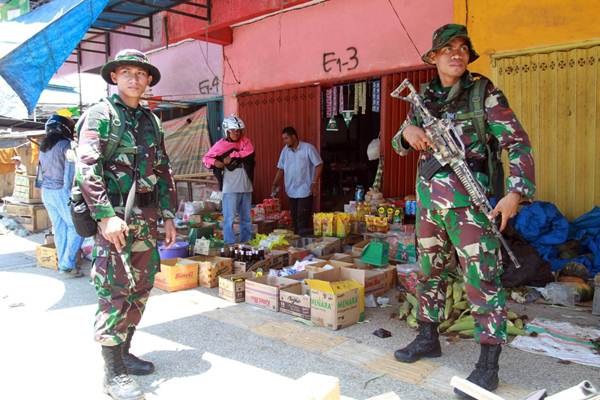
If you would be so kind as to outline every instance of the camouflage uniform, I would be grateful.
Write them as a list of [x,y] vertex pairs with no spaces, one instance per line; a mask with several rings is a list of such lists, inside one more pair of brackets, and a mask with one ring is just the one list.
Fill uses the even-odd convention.
[[[467,294],[476,323],[476,340],[483,344],[498,344],[506,342],[506,325],[505,292],[501,286],[500,241],[491,233],[489,219],[473,206],[465,189],[453,171],[439,171],[429,181],[418,175],[416,187],[418,207],[416,232],[421,266],[424,275],[417,287],[419,302],[418,320],[439,323],[445,300],[449,260],[453,253],[452,245],[457,251],[463,271]],[[520,193],[524,198],[532,198],[535,191],[533,158],[528,137],[510,108],[504,94],[489,82],[485,92],[484,110],[487,134],[495,137],[502,148],[508,150],[510,175],[506,180],[507,191]],[[433,79],[423,94],[424,103],[434,116],[454,119],[459,114],[469,112],[469,91],[474,85],[474,77],[467,71],[458,83],[451,88],[443,88],[438,78]],[[486,160],[486,145],[480,142],[473,119],[454,121],[463,131],[461,138],[465,145],[467,159]],[[408,125],[422,126],[411,110],[392,142],[393,149],[400,155],[406,155],[410,149],[408,143],[400,136]],[[490,189],[486,173],[476,171],[475,176],[484,188]],[[419,163],[432,157],[431,153],[421,152]]]
[[[158,207],[140,208],[134,205],[130,218],[126,245],[121,254],[117,253],[115,247],[99,233],[95,237],[92,277],[99,301],[95,324],[95,339],[105,346],[112,346],[123,343],[127,335],[127,329],[138,324],[142,315],[159,266],[159,255],[157,249],[157,218],[170,219],[174,218],[176,198],[169,160],[164,147],[164,133],[160,131],[160,143],[156,143],[157,137],[149,113],[144,112],[141,107],[133,109],[124,104],[116,93],[111,98],[124,113],[126,128],[119,147],[143,146],[143,151],[140,155],[136,193],[158,192]],[[99,103],[90,109],[80,131],[76,180],[89,207],[93,218],[97,220],[117,215],[123,219],[125,201],[132,186],[134,162],[133,154],[120,153],[118,147],[111,160],[103,160],[103,152],[110,133],[110,122],[109,107],[104,103]],[[129,263],[136,285],[130,289],[123,262]],[[122,197],[120,204],[111,204],[109,197],[114,198]],[[111,172],[117,180],[110,179]]]

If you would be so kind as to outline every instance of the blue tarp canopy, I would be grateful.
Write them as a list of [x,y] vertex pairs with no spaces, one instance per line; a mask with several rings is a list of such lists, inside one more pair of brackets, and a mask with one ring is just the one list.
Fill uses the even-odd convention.
[[[109,0],[55,0],[9,22],[0,23],[0,76],[5,82],[0,83],[0,95],[8,91],[7,84],[21,100],[28,112],[32,112],[42,92],[52,77],[76,47],[87,31],[107,4]],[[3,102],[11,96],[4,95]]]
[[[14,117],[23,117],[32,112],[38,101],[41,93],[46,87],[51,78],[72,53],[86,34],[95,35],[111,32],[152,39],[152,15],[164,11],[204,20],[210,20],[211,6],[208,0],[198,3],[193,1],[171,0],[54,0],[14,20],[0,24],[0,115]],[[196,7],[197,13],[184,12],[172,8],[183,3]],[[141,33],[123,31],[118,29],[127,26],[136,27]],[[148,17],[148,23],[143,25],[136,21]]]

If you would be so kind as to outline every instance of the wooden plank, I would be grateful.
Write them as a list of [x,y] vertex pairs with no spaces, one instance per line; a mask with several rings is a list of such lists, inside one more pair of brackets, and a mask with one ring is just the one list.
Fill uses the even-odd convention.
[[558,64],[560,73],[558,73],[556,79],[557,91],[559,94],[557,110],[561,116],[557,118],[554,131],[557,138],[556,142],[554,163],[559,167],[549,176],[554,177],[548,184],[554,184],[553,190],[550,193],[549,199],[557,201],[559,206],[564,210],[568,203],[568,194],[571,190],[569,176],[573,167],[574,157],[572,138],[570,134],[569,117],[572,108],[570,95],[568,70],[570,57],[568,52],[560,53]]
[[[597,188],[595,185],[595,177],[597,174],[598,161],[597,137],[600,132],[597,131],[598,126],[596,125],[597,111],[598,90],[585,90],[585,96],[584,101],[586,105],[586,111],[584,127],[586,133],[585,138],[584,154],[586,173],[584,185],[584,212],[588,212],[595,204],[595,192]],[[588,87],[594,88],[598,88],[597,73],[598,69],[598,48],[593,48],[585,51],[586,64],[585,83]]]
[[[595,68],[595,90],[592,88],[595,95],[595,119],[594,132],[596,132],[594,147],[594,154],[597,155],[600,150],[600,141],[597,137],[597,135],[600,130],[600,99],[598,96],[598,91],[600,87],[600,46],[594,48]],[[596,156],[595,160],[594,175],[594,195],[593,204],[600,204],[600,173],[595,172],[600,168],[600,161]]]

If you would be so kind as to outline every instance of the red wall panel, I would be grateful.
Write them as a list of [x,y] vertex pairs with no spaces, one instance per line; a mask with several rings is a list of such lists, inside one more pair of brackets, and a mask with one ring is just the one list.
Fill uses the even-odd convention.
[[417,158],[418,152],[412,152],[404,157],[400,157],[392,148],[391,141],[406,117],[409,108],[409,103],[390,96],[390,94],[404,79],[408,78],[418,91],[420,83],[426,83],[436,76],[436,70],[431,68],[395,73],[382,77],[381,98],[381,116],[383,141],[382,152],[384,158],[383,191],[385,197],[402,197],[415,194],[415,189]]
[[256,167],[254,175],[254,202],[261,201],[270,195],[271,187],[276,171],[276,167],[283,144],[281,136],[282,129],[287,126],[293,126],[298,133],[300,140],[308,142],[320,149],[320,86],[311,86],[256,94],[242,95],[238,97],[239,115],[246,124],[246,133],[253,142],[256,153]]

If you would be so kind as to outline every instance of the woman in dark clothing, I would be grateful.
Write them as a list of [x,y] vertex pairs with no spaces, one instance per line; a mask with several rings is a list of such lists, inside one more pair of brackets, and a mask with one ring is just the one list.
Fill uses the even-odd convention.
[[76,264],[76,257],[83,241],[82,237],[77,234],[72,220],[68,203],[74,174],[74,165],[71,147],[75,126],[72,119],[58,115],[52,115],[45,124],[46,135],[40,146],[39,165],[41,172],[42,199],[52,223],[57,253],[59,272],[67,277],[79,277],[84,276]]

